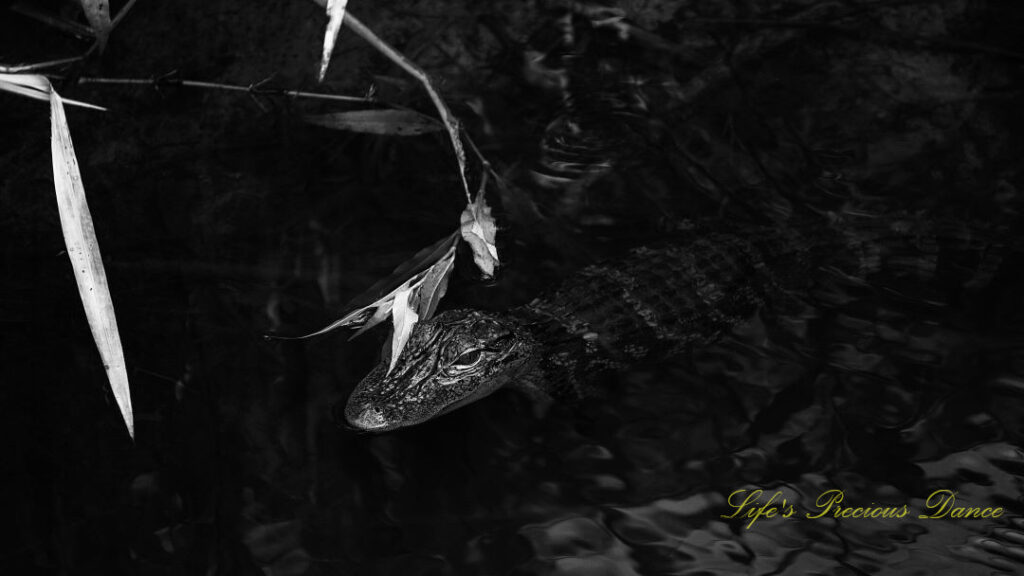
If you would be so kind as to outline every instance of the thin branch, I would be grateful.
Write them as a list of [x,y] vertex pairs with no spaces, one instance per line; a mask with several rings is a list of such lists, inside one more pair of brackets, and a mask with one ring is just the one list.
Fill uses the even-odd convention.
[[182,80],[164,76],[151,79],[82,77],[77,81],[81,84],[134,85],[140,85],[157,87],[166,86],[174,86],[242,92],[257,96],[278,96],[348,102],[372,103],[376,101],[372,98],[309,92],[294,90],[275,90],[261,88],[262,83],[251,84],[247,86],[191,80]]
[[129,0],[116,15],[111,22],[111,32],[116,28],[134,6],[138,0]]
[[484,172],[489,172],[496,177],[498,176],[491,164],[484,156],[468,132],[463,129],[463,136],[466,140],[470,149],[481,163]]
[[427,91],[447,130],[455,152],[459,167],[459,173],[468,203],[472,201],[466,176],[465,152],[459,134],[461,129],[458,119],[454,116],[441,97],[425,71],[379,37],[359,20],[349,12],[343,24],[421,83]]

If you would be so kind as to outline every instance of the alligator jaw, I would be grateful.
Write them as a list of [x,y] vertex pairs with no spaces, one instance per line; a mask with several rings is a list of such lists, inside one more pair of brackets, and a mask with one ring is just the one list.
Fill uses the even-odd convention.
[[[474,392],[452,403],[440,408],[434,413],[430,413],[419,416],[407,416],[389,420],[382,409],[374,406],[374,402],[354,393],[345,406],[344,415],[347,425],[361,432],[379,433],[420,424],[436,417],[477,401],[499,389],[504,381],[487,386],[482,386]],[[383,371],[385,365],[381,364],[376,370]]]
[[534,338],[520,320],[509,316],[473,310],[452,310],[417,324],[394,369],[389,371],[387,362],[379,363],[354,389],[344,408],[344,419],[349,427],[366,432],[382,432],[416,425],[481,399],[523,375],[536,354]]
[[381,412],[372,407],[365,407],[354,417],[349,416],[349,410],[346,408],[346,419],[350,426],[362,431],[373,431],[383,429],[387,427],[387,422]]

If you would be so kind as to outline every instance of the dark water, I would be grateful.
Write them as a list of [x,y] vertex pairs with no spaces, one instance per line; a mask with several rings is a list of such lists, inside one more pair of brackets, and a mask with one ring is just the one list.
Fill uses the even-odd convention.
[[[507,390],[425,425],[382,435],[360,435],[331,423],[330,411],[376,363],[387,334],[382,329],[352,341],[338,334],[308,343],[264,341],[264,332],[306,332],[338,317],[348,299],[454,228],[463,205],[444,138],[349,135],[303,125],[300,114],[327,110],[315,104],[164,88],[158,92],[68,86],[67,93],[114,109],[103,117],[74,112],[70,122],[104,254],[132,378],[138,438],[130,444],[110,398],[65,258],[48,177],[48,124],[43,106],[4,95],[0,127],[0,223],[4,254],[0,293],[0,403],[3,407],[9,527],[0,562],[15,573],[66,574],[1012,574],[1024,572],[1024,310],[1020,239],[1020,60],[1010,53],[1021,16],[990,3],[852,4],[826,28],[779,39],[767,23],[801,7],[719,2],[633,3],[633,19],[687,50],[679,60],[593,35],[579,53],[574,106],[522,76],[519,45],[505,46],[480,30],[497,14],[515,37],[543,44],[548,17],[539,2],[493,7],[394,2],[356,12],[440,77],[470,131],[509,186],[494,190],[504,268],[496,283],[481,283],[467,255],[460,255],[444,307],[477,306],[499,310],[526,301],[581,266],[664,236],[685,221],[783,224],[804,213],[828,222],[861,214],[896,229],[901,221],[951,222],[961,249],[955,255],[925,240],[892,250],[869,285],[844,284],[762,312],[712,344],[593,383],[595,396],[542,411]],[[308,83],[322,24],[315,5],[271,3],[272,18],[225,0],[183,10],[140,4],[105,61],[82,74],[148,77],[164,71],[243,84],[275,71],[282,87]],[[375,81],[397,102],[429,110],[421,94],[378,75],[400,75],[349,37],[335,66],[361,73],[318,89],[352,93]],[[906,510],[897,518],[807,518],[829,490],[843,490],[843,506]],[[731,49],[734,77],[687,101],[688,80]],[[1002,510],[998,519],[924,518],[943,490],[952,491],[957,506]],[[724,518],[753,489],[787,518]],[[10,45],[28,54],[38,30],[2,15]],[[999,238],[1000,251],[961,247],[967,234]],[[158,33],[169,22],[184,23],[174,38]],[[442,34],[422,22],[449,22]]]

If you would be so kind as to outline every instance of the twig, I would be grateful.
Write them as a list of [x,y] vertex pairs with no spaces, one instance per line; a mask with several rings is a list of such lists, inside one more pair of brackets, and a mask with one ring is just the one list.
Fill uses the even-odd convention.
[[489,172],[496,177],[498,176],[491,164],[484,156],[467,131],[463,130],[463,136],[466,140],[470,149],[481,163],[484,172]]
[[[434,86],[426,72],[379,37],[359,20],[349,12],[343,24],[421,83],[427,91],[447,130],[455,152],[462,184],[468,202],[472,202],[466,175],[465,152],[460,139],[460,125],[458,120],[449,109]],[[324,0],[314,0],[319,3]]]
[[122,8],[114,17],[111,22],[111,33],[119,25],[122,20],[126,17],[128,13],[134,6],[138,0],[129,0]]
[[288,90],[273,90],[261,88],[262,83],[251,84],[247,86],[235,85],[202,81],[182,80],[166,76],[152,79],[83,77],[77,81],[81,84],[143,85],[158,87],[166,85],[240,92],[244,92],[252,95],[279,96],[349,102],[371,103],[376,101],[372,98]]

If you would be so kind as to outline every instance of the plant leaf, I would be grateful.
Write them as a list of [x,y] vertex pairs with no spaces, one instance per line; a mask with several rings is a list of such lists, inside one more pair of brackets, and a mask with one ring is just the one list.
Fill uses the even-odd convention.
[[345,15],[348,0],[327,0],[326,7],[326,11],[329,19],[325,32],[322,57],[321,63],[318,75],[318,81],[322,82],[325,76]]
[[394,332],[392,337],[391,356],[388,371],[388,375],[394,367],[412,332],[413,328],[420,318],[410,304],[409,300],[413,287],[407,288],[403,287],[396,292],[393,300],[392,317]]
[[[0,91],[6,91],[39,100],[49,102],[52,88],[48,79],[44,76],[37,74],[18,74],[0,73]],[[61,99],[63,103],[103,111],[107,110],[101,107],[69,99]]]
[[444,126],[438,121],[430,117],[411,110],[365,110],[306,116],[305,121],[312,124],[333,129],[384,135],[411,136],[444,130]]
[[61,97],[50,88],[51,118],[51,148],[55,190],[63,234],[88,322],[102,360],[114,396],[130,436],[134,439],[134,422],[128,378],[112,301],[98,244],[67,122]]
[[109,0],[80,0],[80,3],[94,33],[97,41],[97,47],[100,53],[103,52],[111,31],[112,25],[109,8]]
[[431,268],[446,255],[451,248],[457,243],[459,236],[456,232],[417,252],[413,257],[399,265],[388,277],[376,283],[367,290],[352,300],[349,306],[363,306],[381,298],[385,294],[392,292],[408,280]]
[[373,314],[349,339],[353,339],[379,324],[389,317],[391,315],[392,303],[390,299],[379,304]]
[[474,202],[470,203],[462,213],[460,220],[460,231],[462,236],[469,244],[473,253],[474,261],[482,272],[485,278],[493,277],[496,267],[500,264],[495,242],[496,226],[490,207],[486,203],[485,196],[486,172],[485,176]]
[[427,320],[433,316],[440,300],[446,293],[449,278],[453,269],[456,250],[457,245],[453,244],[447,253],[427,271],[416,294],[414,307],[421,320]]
[[[354,337],[383,321],[391,311],[395,296],[400,290],[409,290],[421,286],[438,264],[450,267],[445,261],[454,259],[454,249],[459,237],[456,232],[422,250],[399,266],[386,278],[352,300],[349,305],[352,311],[325,327],[312,333],[295,337],[269,336],[270,338],[291,340],[306,339],[321,335],[342,327],[361,327]],[[437,291],[436,287],[431,290]]]

